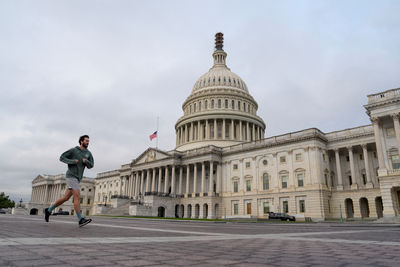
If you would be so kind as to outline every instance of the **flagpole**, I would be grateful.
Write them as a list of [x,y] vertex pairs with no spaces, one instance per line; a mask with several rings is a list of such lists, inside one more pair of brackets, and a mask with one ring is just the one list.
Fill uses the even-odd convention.
[[155,130],[157,130],[156,145],[156,149],[158,149],[158,144],[159,132],[158,134],[159,126],[159,118],[157,115],[157,129]]

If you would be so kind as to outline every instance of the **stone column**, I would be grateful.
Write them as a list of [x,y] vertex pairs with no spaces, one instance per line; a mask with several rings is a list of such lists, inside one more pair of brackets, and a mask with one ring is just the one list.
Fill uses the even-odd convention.
[[234,140],[234,121],[235,120],[231,119],[231,126],[230,124],[231,130],[231,138],[229,139]]
[[365,166],[365,170],[366,174],[367,182],[365,186],[368,188],[373,188],[373,185],[371,179],[369,163],[367,147],[367,144],[362,144],[363,154],[364,162]]
[[351,176],[352,186],[351,184],[351,189],[357,189],[358,187],[356,180],[357,182],[355,175],[356,175],[354,167],[354,162],[352,146],[348,146],[347,148],[348,150],[350,162]]
[[226,124],[225,119],[223,119],[222,130],[222,139],[225,140],[226,138]]
[[218,139],[217,123],[217,119],[214,119],[214,139]]
[[175,195],[176,191],[175,189],[176,183],[175,169],[175,165],[173,165],[172,168],[172,175],[171,180],[172,178],[171,185],[171,194],[174,195]]
[[336,168],[338,181],[337,186],[337,190],[343,190],[343,181],[341,167],[340,161],[339,150],[337,147],[335,150],[334,148],[336,163]]
[[178,190],[178,194],[181,195],[182,195],[182,187],[183,171],[183,166],[180,166],[179,171],[179,179]]
[[381,130],[379,124],[379,119],[375,117],[374,116],[371,120],[373,124],[374,130],[374,136],[376,145],[378,160],[379,167],[378,172],[379,176],[383,176],[387,175],[387,171],[386,166],[384,161],[384,157],[383,152],[381,140],[381,134],[380,136]]
[[184,127],[184,143],[186,143],[187,142],[188,130],[187,124],[185,124]]
[[150,176],[150,169],[147,169],[146,172],[146,182],[145,193],[151,192],[150,191],[150,185],[151,181]]
[[162,193],[163,192],[162,187],[162,182],[161,184],[162,180],[162,176],[163,168],[161,167],[159,168],[158,187],[157,189],[158,193]]
[[48,184],[45,185],[45,190],[44,203],[47,203],[48,199],[48,190],[49,192]]
[[252,127],[252,141],[255,141],[256,140],[255,135],[255,125],[253,122]]
[[152,194],[154,194],[156,190],[155,191],[156,177],[156,170],[154,167],[152,170],[152,179],[151,190]]
[[243,139],[243,134],[242,131],[243,133],[242,128],[242,122],[240,119],[239,124],[239,140],[242,141]]
[[144,172],[146,171],[142,170],[141,172],[140,191],[143,196],[144,194]]
[[134,176],[136,176],[135,183],[135,197],[138,197],[139,193],[139,172],[136,171],[136,175]]
[[189,138],[189,142],[192,142],[194,139],[193,133],[194,135],[193,126],[193,122],[191,122],[190,127]]
[[250,141],[251,137],[250,139],[250,131],[249,122],[246,122],[246,129],[247,133],[246,134],[247,136],[246,141]]
[[185,197],[188,197],[189,192],[190,188],[190,164],[188,164],[186,168],[187,169],[186,178],[186,184]]
[[216,192],[216,193],[220,194],[221,192],[221,191],[222,183],[221,185],[222,179],[221,180],[222,176],[222,164],[219,162],[217,162],[217,170],[216,168],[217,175]]
[[[203,196],[205,192],[205,164],[204,162],[200,163],[202,164],[201,167],[202,165],[201,170],[201,191],[200,195]],[[196,166],[197,168],[197,163]]]
[[201,137],[201,126],[200,121],[198,121],[197,126],[197,140],[201,140],[200,135]]
[[391,116],[393,120],[395,132],[396,135],[397,145],[399,153],[400,155],[400,126],[399,117],[400,115],[397,113],[393,114]]
[[195,197],[196,195],[197,192],[198,194],[197,183],[197,163],[194,163],[194,167],[193,182],[193,190],[194,196],[192,193],[192,197]]
[[209,190],[208,195],[210,196],[214,195],[213,193],[214,189],[213,191],[214,184],[213,169],[213,163],[214,162],[210,161],[210,168],[209,172],[210,170],[209,179]]
[[210,137],[209,136],[209,130],[208,119],[206,119],[205,122],[206,134],[205,138],[207,141]]
[[165,168],[165,173],[164,188],[164,193],[168,194],[169,190],[168,191],[169,179],[169,169],[167,165]]

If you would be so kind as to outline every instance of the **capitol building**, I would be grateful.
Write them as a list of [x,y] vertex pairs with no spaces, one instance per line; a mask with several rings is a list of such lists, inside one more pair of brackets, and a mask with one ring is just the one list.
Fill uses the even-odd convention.
[[[182,106],[184,114],[175,123],[176,145],[173,150],[165,151],[154,148],[149,148],[132,161],[124,164],[118,169],[100,173],[94,179],[86,178],[81,182],[83,215],[101,214],[195,218],[268,218],[268,212],[283,212],[294,216],[299,220],[355,219],[393,218],[400,215],[400,160],[399,156],[400,136],[400,88],[369,95],[365,108],[372,124],[326,133],[313,128],[265,138],[266,124],[257,114],[258,104],[251,94],[244,81],[227,67],[227,54],[223,49],[223,34],[217,32],[212,67],[195,82],[192,90]],[[31,201],[25,204],[30,214],[39,214],[65,192],[65,175],[40,175],[33,180]],[[73,212],[72,200],[57,208]]]

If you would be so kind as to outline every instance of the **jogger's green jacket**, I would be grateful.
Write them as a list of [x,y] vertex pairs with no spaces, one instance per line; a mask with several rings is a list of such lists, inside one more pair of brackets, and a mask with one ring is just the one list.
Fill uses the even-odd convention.
[[[77,147],[72,148],[65,152],[60,156],[60,161],[65,163],[68,164],[68,169],[66,173],[67,178],[68,177],[74,177],[78,179],[80,181],[82,180],[83,174],[85,167],[89,168],[89,169],[93,167],[94,165],[94,161],[93,157],[91,153],[88,149],[82,150],[79,146],[75,146]],[[82,160],[84,157],[86,160],[84,164]],[[76,160],[78,160],[77,164]]]

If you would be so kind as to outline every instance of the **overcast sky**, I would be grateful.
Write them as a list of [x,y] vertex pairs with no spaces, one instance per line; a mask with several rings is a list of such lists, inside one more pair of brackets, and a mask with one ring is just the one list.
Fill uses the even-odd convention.
[[326,132],[354,127],[370,123],[363,107],[367,102],[367,95],[400,86],[400,1],[136,1],[5,1],[0,1],[0,191],[4,191],[14,199],[30,200],[31,182],[38,174],[58,174],[66,172],[66,166],[59,161],[60,153],[78,144],[79,135],[88,134],[91,138],[90,148],[95,160],[95,168],[85,172],[86,176],[95,177],[97,173],[118,168],[134,159],[150,146],[149,135],[156,130],[157,115],[159,117],[159,148],[171,151],[175,146],[175,123],[182,114],[181,105],[190,93],[196,80],[211,67],[215,33],[220,31],[224,33],[228,67],[245,81],[251,94],[259,104],[258,114],[266,123],[266,137],[314,127]]

